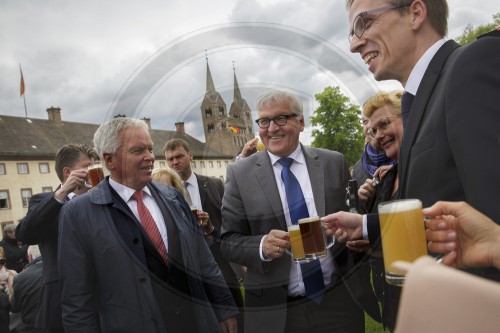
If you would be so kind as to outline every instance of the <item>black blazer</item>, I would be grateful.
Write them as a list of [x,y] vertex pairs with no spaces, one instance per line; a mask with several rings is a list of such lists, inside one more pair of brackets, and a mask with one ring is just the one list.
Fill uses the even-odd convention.
[[[446,42],[438,51],[431,61],[420,84],[411,109],[400,152],[399,171],[399,190],[401,198],[418,198],[426,208],[440,200],[467,202],[500,224],[500,205],[498,205],[498,190],[500,186],[500,173],[498,169],[500,162],[500,116],[498,98],[500,90],[500,39],[493,37],[484,37],[462,48],[453,41]],[[381,236],[377,216],[368,216],[368,232],[371,241]],[[481,270],[473,273],[500,281],[500,273],[496,270]]]
[[16,238],[26,244],[33,245],[38,244],[43,260],[43,284],[41,288],[36,327],[54,329],[62,329],[62,315],[60,301],[59,281],[57,261],[59,213],[63,205],[56,200],[53,192],[43,192],[35,195],[31,197],[27,214],[16,227]]

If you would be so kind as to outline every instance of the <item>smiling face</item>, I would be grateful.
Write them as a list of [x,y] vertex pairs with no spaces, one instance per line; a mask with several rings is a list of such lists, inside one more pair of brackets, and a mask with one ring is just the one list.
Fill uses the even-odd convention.
[[109,170],[111,178],[119,183],[136,190],[144,188],[148,183],[152,181],[152,173],[154,161],[153,147],[153,143],[149,134],[145,128],[136,126],[132,126],[124,128],[120,131],[119,136],[120,145],[115,154],[111,155],[107,153],[103,155]]
[[[259,132],[260,138],[267,150],[273,154],[282,157],[287,157],[296,149],[299,143],[299,135],[304,129],[304,118],[302,115],[299,119],[292,117],[288,118],[287,123],[283,126],[279,126],[273,121],[271,121],[269,127],[265,129],[259,127]],[[289,115],[294,113],[288,100],[283,102],[269,105],[264,105],[258,113],[258,118],[273,118],[280,115]]]
[[[373,73],[376,80],[383,80],[394,79],[405,84],[408,77],[415,64],[415,34],[412,30],[410,24],[409,15],[406,8],[400,9],[388,9],[375,13],[366,15],[364,18],[366,28],[361,37],[353,36],[350,45],[350,51],[353,53],[359,53],[371,72]],[[381,0],[371,0],[365,1],[355,0],[349,10],[349,32],[352,28],[353,22],[360,13],[384,7],[391,6],[391,3]]]
[[397,160],[399,156],[400,147],[403,137],[403,126],[401,117],[395,117],[395,113],[390,111],[390,106],[382,106],[373,112],[370,118],[370,128],[380,126],[382,123],[391,122],[385,130],[377,129],[375,139],[385,152],[386,155],[391,158]]

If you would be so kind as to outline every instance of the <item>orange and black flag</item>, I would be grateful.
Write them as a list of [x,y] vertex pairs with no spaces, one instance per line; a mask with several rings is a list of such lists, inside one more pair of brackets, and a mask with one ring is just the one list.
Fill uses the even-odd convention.
[[20,96],[23,96],[25,91],[25,86],[22,70],[20,65],[20,76],[21,74],[20,83]]

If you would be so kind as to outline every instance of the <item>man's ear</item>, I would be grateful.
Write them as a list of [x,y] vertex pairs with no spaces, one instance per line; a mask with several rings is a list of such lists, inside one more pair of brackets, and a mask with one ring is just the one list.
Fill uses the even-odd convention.
[[103,161],[105,165],[109,170],[113,170],[115,167],[114,159],[114,155],[107,153],[103,153]]
[[427,20],[427,9],[425,3],[421,0],[416,0],[414,1],[413,1],[408,10],[409,12],[409,16],[414,30],[417,30],[421,28],[423,23]]
[[63,175],[63,180],[65,181],[69,176],[72,170],[68,167],[64,167],[62,171]]

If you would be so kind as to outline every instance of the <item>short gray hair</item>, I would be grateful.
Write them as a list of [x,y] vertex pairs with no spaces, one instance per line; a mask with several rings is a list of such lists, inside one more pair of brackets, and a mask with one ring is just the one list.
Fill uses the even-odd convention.
[[256,103],[256,108],[258,113],[264,106],[269,106],[282,103],[288,101],[290,104],[292,110],[291,111],[296,114],[298,118],[302,117],[303,113],[303,107],[299,97],[292,93],[287,91],[281,90],[271,90],[259,96]]
[[142,120],[131,118],[122,117],[118,117],[108,121],[100,126],[97,130],[94,135],[93,143],[96,150],[101,160],[104,161],[103,154],[106,153],[114,155],[119,148],[121,143],[120,144],[119,135],[122,130],[129,127],[142,127],[148,132],[148,125]]

